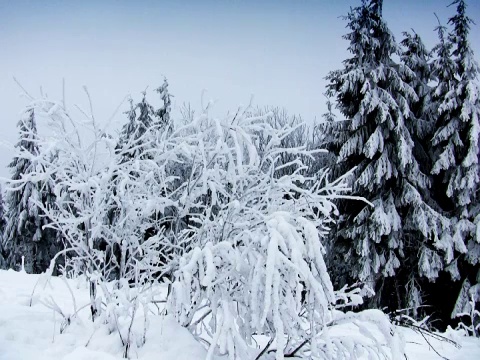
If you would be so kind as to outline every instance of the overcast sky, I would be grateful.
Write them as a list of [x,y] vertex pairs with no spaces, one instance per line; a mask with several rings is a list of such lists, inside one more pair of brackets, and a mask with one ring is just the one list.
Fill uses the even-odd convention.
[[[344,21],[339,17],[346,14],[350,7],[359,5],[361,0],[232,0],[108,1],[0,0],[0,141],[15,142],[17,137],[16,126],[19,113],[27,102],[18,95],[22,92],[12,79],[14,75],[32,95],[39,95],[41,86],[51,99],[61,99],[62,79],[65,78],[67,107],[77,104],[86,107],[87,102],[82,90],[83,84],[89,87],[97,120],[108,119],[127,93],[137,98],[148,85],[152,89],[161,84],[164,76],[168,77],[176,108],[189,101],[194,108],[199,108],[202,90],[207,89],[206,98],[217,100],[217,111],[222,112],[248,102],[253,93],[255,104],[281,106],[311,122],[325,111],[324,78],[328,71],[341,67],[341,61],[347,57],[347,43],[340,38],[346,31]],[[456,9],[446,7],[452,0],[385,0],[384,16],[397,40],[401,40],[401,32],[412,28],[423,37],[430,48],[437,40],[433,30],[437,23],[434,11],[445,24]],[[5,148],[0,148],[0,176],[9,176],[6,167],[13,153]],[[470,17],[480,23],[480,0],[469,0]],[[480,49],[479,28],[473,26],[471,40],[477,59]]]

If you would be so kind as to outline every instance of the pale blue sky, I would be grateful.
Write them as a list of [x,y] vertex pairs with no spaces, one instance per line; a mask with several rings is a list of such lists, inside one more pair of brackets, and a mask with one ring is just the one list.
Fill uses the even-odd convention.
[[[16,142],[15,125],[25,100],[19,97],[21,91],[12,80],[13,75],[33,94],[39,94],[40,85],[51,99],[61,97],[62,78],[65,78],[67,106],[76,103],[86,107],[86,100],[81,87],[87,84],[93,99],[96,118],[101,120],[109,117],[127,93],[137,97],[143,89],[160,85],[164,75],[168,78],[176,107],[187,101],[198,109],[202,90],[207,89],[207,99],[216,99],[219,113],[248,102],[252,94],[257,105],[279,105],[311,122],[325,111],[324,78],[328,71],[337,69],[348,55],[346,51],[347,43],[340,38],[346,32],[345,23],[339,16],[346,14],[350,7],[359,5],[361,0],[287,0],[265,1],[260,0],[158,1],[52,1],[0,0],[0,97],[2,112],[0,116],[0,140]],[[430,47],[436,42],[434,11],[445,24],[456,9],[447,7],[449,0],[385,0],[384,17],[399,41],[402,31],[414,28]],[[0,176],[9,176],[5,166],[11,159],[11,152],[3,149],[0,153]],[[469,0],[469,15],[480,23],[480,1]],[[479,27],[473,26],[471,39],[474,50],[478,56],[480,49]]]

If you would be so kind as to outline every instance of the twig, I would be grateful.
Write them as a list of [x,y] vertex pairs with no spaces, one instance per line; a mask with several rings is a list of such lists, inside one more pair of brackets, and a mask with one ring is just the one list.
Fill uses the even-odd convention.
[[193,328],[205,319],[205,318],[213,311],[209,310],[205,313],[197,320],[192,324],[189,325],[189,327],[193,327]]
[[419,332],[427,343],[438,356],[445,360],[450,360],[446,357],[445,357],[438,352],[431,344],[427,339],[423,332],[421,331],[419,331]]
[[292,357],[291,358],[295,357],[295,354],[304,346],[311,340],[309,339],[305,339],[304,341],[291,352],[290,353],[285,355],[285,356],[283,357],[288,358]]
[[67,281],[64,277],[61,277],[61,278],[67,287],[69,291],[72,298],[72,301],[74,309],[74,313],[77,313],[77,306],[75,297],[72,290]]
[[130,95],[126,95],[119,104],[110,117],[107,121],[107,126],[109,125],[117,113],[120,108],[128,97]]
[[32,292],[30,298],[29,307],[32,307],[33,299],[36,288],[38,284],[42,278],[42,275],[40,275],[35,284],[32,290]]
[[395,325],[410,328],[415,331],[423,334],[427,334],[433,338],[440,341],[444,341],[454,346],[459,349],[462,347],[456,342],[444,336],[435,333],[429,330],[423,328],[417,325],[404,323],[399,322]]
[[98,328],[94,328],[94,329],[86,344],[85,343],[85,347],[88,347],[89,344],[94,335]]
[[28,92],[19,82],[14,76],[13,79],[15,82],[24,92],[30,99],[30,100],[34,100],[34,99]]
[[52,339],[52,343],[54,343],[55,339],[55,333],[56,323],[55,314],[55,310],[56,309],[52,308],[53,314],[53,330]]
[[257,356],[255,359],[256,360],[258,360],[265,354],[272,343],[274,339],[272,336],[269,341],[263,349]]
[[90,94],[89,93],[88,88],[85,86],[83,86],[84,91],[86,94],[89,102],[90,112],[90,118],[92,122],[95,122],[95,118],[93,112],[93,106]]

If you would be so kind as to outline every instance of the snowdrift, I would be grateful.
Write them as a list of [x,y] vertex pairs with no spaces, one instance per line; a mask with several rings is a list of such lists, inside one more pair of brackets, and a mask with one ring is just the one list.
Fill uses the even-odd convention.
[[[88,286],[84,279],[66,280],[53,276],[47,284],[41,275],[33,275],[10,270],[0,272],[0,360],[55,360],[107,360],[122,359],[123,348],[118,335],[110,332],[104,324],[94,324],[90,321],[88,307],[81,308],[89,303]],[[192,360],[205,359],[207,353],[205,347],[171,317],[159,315],[149,317],[149,329],[147,333],[145,345],[133,352],[132,359],[151,360]],[[406,345],[408,359],[435,360],[440,358],[437,353],[451,360],[475,360],[480,358],[480,339],[461,337],[459,333],[451,332],[443,335],[457,342],[462,348],[457,348],[451,344],[426,337],[408,329],[401,329]],[[65,316],[73,314],[76,306],[79,315],[69,324],[64,324],[64,318],[49,307],[53,303],[57,304]],[[347,327],[340,329],[346,337],[354,334],[352,329]],[[33,297],[32,291],[37,283]]]

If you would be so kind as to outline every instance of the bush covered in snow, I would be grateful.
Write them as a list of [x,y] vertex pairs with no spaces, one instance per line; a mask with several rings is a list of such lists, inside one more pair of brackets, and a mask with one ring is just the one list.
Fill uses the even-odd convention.
[[[335,308],[361,304],[360,290],[335,292],[326,269],[322,242],[337,212],[333,200],[348,196],[347,175],[330,181],[327,169],[309,177],[304,161],[320,151],[303,147],[287,148],[281,141],[296,129],[287,124],[275,127],[267,120],[271,114],[254,117],[248,109],[220,119],[210,116],[208,107],[190,122],[176,127],[172,121],[156,122],[154,117],[166,114],[146,105],[145,98],[138,108],[132,106],[130,126],[120,142],[98,126],[92,115],[84,114],[88,121],[78,121],[60,104],[44,99],[33,101],[27,110],[47,120],[53,136],[35,138],[38,154],[19,149],[18,156],[32,158],[39,166],[28,174],[28,182],[50,181],[53,185],[56,206],[35,203],[51,221],[50,227],[62,234],[68,246],[52,260],[52,269],[60,255],[66,255],[65,273],[85,275],[89,282],[91,318],[106,322],[111,330],[118,333],[128,358],[132,348],[143,344],[148,323],[145,317],[144,330],[139,332],[133,321],[140,311],[147,315],[156,282],[163,279],[170,283],[166,309],[185,327],[208,344],[208,357],[227,353],[230,358],[242,358],[247,354],[268,355],[267,346],[274,347],[277,360],[289,354],[301,354],[331,358],[353,358],[364,351],[395,358],[401,353],[400,342],[387,318],[379,312],[341,313]],[[347,323],[357,323],[363,336],[349,340],[329,334],[329,329]],[[361,320],[370,321],[380,330],[389,346],[387,351],[361,324]],[[253,345],[258,335],[270,339],[263,352]],[[89,130],[91,142],[80,134]],[[22,186],[20,179],[11,185]],[[284,163],[285,153],[291,161]]]

